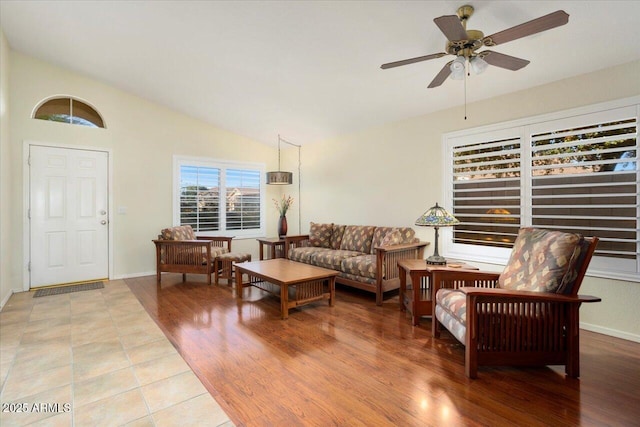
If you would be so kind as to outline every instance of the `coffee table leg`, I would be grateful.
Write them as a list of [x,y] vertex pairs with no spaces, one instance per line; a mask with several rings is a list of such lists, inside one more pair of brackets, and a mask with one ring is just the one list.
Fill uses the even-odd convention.
[[[242,279],[243,275],[242,272],[236,267],[236,272],[235,276],[236,286],[237,299],[242,301],[243,287]],[[250,276],[249,279],[250,281]]]
[[288,318],[288,285],[284,284],[280,286],[281,296],[280,301],[281,299],[281,315],[283,320],[289,319]]
[[329,304],[332,308],[334,306],[335,302],[335,276],[329,279],[329,289],[330,293]]

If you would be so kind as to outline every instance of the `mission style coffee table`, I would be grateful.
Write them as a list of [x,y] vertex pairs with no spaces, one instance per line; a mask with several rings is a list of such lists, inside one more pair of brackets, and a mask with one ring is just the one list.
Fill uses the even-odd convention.
[[[282,319],[287,319],[289,309],[300,306],[319,300],[329,299],[329,306],[334,306],[335,296],[335,280],[339,272],[292,261],[287,259],[278,258],[269,260],[239,263],[235,264],[236,272],[236,279],[237,299],[242,300],[243,286],[253,286],[280,296]],[[243,283],[242,279],[244,274],[248,275],[250,281]]]

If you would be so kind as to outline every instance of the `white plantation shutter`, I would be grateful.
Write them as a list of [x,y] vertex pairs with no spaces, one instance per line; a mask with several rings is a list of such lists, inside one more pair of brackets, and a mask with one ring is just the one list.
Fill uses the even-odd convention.
[[[618,109],[604,113],[584,115],[570,119],[560,120],[531,127],[531,222],[534,226],[578,232],[585,235],[594,235],[600,238],[595,256],[607,259],[606,263],[620,271],[637,272],[639,230],[638,219],[639,199],[637,121],[635,109]],[[543,132],[537,131],[545,127]]]
[[227,230],[236,230],[259,229],[261,221],[260,202],[260,196],[261,176],[260,171],[235,169],[227,169],[226,174],[226,226]]
[[638,164],[638,104],[612,108],[609,103],[605,107],[593,106],[592,111],[556,113],[551,118],[522,120],[516,125],[507,124],[488,130],[482,128],[444,136],[450,168],[446,178],[451,194],[447,201],[461,224],[455,227],[445,248],[451,255],[484,261],[505,261],[519,227],[529,226],[575,232],[601,239],[589,270],[603,276],[640,280],[640,168]]
[[229,235],[241,237],[257,237],[265,234],[264,217],[264,190],[261,178],[264,174],[264,165],[235,163],[213,160],[174,156],[174,186],[177,190],[174,197],[174,225],[191,225],[196,233],[203,235]]
[[219,230],[219,200],[220,178],[220,170],[216,168],[181,165],[180,170],[180,225],[191,225],[195,232],[208,231],[215,231]]
[[453,149],[453,214],[462,223],[454,228],[454,242],[468,244],[502,247],[512,244],[518,232],[520,215],[520,203],[521,159],[522,145],[520,136],[502,139],[468,143],[457,146]]

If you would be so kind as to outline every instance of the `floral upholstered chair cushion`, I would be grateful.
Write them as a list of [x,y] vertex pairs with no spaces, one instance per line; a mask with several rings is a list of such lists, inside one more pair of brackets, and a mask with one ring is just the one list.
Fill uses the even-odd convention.
[[331,248],[331,238],[333,230],[333,223],[317,223],[311,222],[309,236],[310,244],[312,247],[316,247]]
[[190,225],[185,225],[183,226],[177,226],[163,229],[161,232],[161,238],[165,240],[196,240],[195,233]]
[[578,234],[531,228],[522,228],[516,240],[509,260],[498,280],[499,286],[504,289],[554,293],[560,290],[564,290],[575,277],[575,268],[584,240],[583,236]]

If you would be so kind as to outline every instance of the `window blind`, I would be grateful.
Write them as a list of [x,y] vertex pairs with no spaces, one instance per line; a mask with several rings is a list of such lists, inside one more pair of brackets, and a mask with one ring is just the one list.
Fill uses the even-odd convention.
[[216,168],[182,165],[180,169],[180,225],[191,225],[195,232],[206,231],[216,231],[220,229],[219,207],[220,177],[220,170]]
[[261,183],[259,171],[251,170],[226,169],[226,230],[235,230],[259,229],[261,224],[260,217],[260,185]]
[[637,123],[635,117],[622,120],[595,123],[577,128],[565,128],[531,135],[531,151],[532,225],[541,227],[573,231],[586,235],[596,235],[601,239],[595,254],[603,256],[635,259],[637,255],[637,223],[638,193],[637,172],[638,168],[637,139]]
[[512,244],[518,231],[520,223],[521,173],[522,142],[519,137],[466,144],[455,147],[453,151],[453,186],[454,216],[462,223],[454,228],[454,242],[478,245],[504,247]]
[[599,243],[590,266],[590,272],[605,277],[640,280],[640,168],[638,160],[638,122],[640,115],[640,103],[635,99],[614,102],[453,133],[444,136],[448,166],[445,182],[450,191],[445,196],[445,200],[461,223],[453,228],[450,239],[444,240],[446,254],[463,259],[491,262],[506,262],[519,227],[530,226],[572,232],[599,237]]

